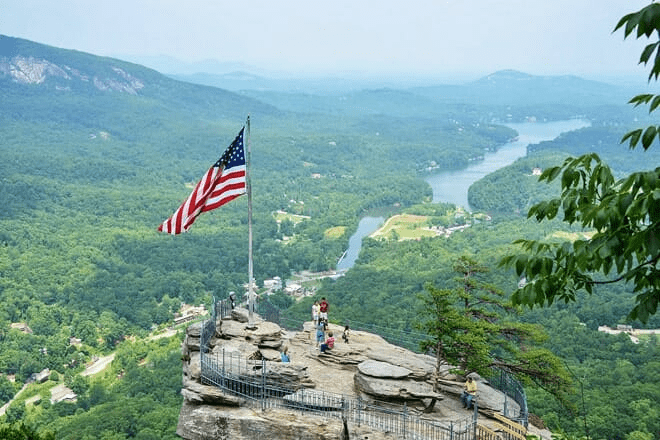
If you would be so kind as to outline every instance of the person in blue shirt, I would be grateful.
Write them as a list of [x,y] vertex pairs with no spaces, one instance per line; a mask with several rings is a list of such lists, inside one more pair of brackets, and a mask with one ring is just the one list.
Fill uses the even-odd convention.
[[325,341],[325,336],[326,324],[324,320],[320,319],[316,327],[316,345],[317,347],[322,343]]

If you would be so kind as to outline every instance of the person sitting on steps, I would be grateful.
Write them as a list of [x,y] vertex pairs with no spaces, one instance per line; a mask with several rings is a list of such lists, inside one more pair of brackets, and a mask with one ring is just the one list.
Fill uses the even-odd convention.
[[324,353],[328,350],[332,349],[334,346],[334,342],[335,342],[332,331],[328,332],[328,337],[325,343],[321,344],[320,349],[320,353]]
[[467,381],[464,386],[464,390],[461,396],[461,401],[464,408],[470,409],[475,398],[476,398],[477,388],[477,383],[471,378],[473,377],[468,377]]

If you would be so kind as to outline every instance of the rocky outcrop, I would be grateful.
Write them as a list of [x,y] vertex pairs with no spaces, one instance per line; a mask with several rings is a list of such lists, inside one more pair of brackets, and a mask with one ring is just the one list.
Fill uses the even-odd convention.
[[0,77],[9,76],[13,82],[21,84],[43,84],[51,80],[56,90],[65,91],[82,84],[91,85],[98,90],[103,91],[126,93],[133,95],[137,95],[139,91],[145,87],[144,82],[122,69],[115,66],[103,76],[84,73],[77,69],[66,65],[59,65],[45,59],[17,55],[10,58],[4,57],[0,58]]
[[411,370],[403,367],[380,361],[368,360],[357,365],[357,370],[354,376],[355,387],[357,391],[367,395],[372,398],[398,402],[411,401],[415,401],[419,403],[424,399],[443,399],[442,395],[433,391],[433,385],[429,382],[424,380],[420,381],[415,379]]
[[[249,326],[245,320],[246,312],[239,310],[217,321],[215,333],[211,339],[208,355],[226,361],[234,356],[258,361],[253,369],[241,369],[242,377],[261,377],[263,364],[267,370],[267,382],[289,390],[284,398],[296,403],[312,392],[330,393],[373,405],[399,409],[405,403],[412,417],[424,413],[425,419],[441,424],[468,418],[473,412],[462,409],[459,398],[464,382],[448,373],[435,378],[436,358],[411,352],[388,343],[379,336],[354,330],[349,344],[338,339],[333,349],[321,354],[316,345],[312,323],[305,323],[301,332],[288,332],[275,324],[258,319]],[[365,439],[388,439],[396,436],[361,424],[341,422],[341,403],[332,403],[325,417],[283,409],[261,408],[215,386],[201,383],[200,348],[201,324],[194,324],[188,327],[183,345],[183,402],[176,434],[187,440],[238,439]],[[501,411],[504,399],[501,393],[490,388],[487,382],[479,377],[479,407],[486,410]],[[288,363],[280,362],[280,352],[287,352],[290,358]],[[329,330],[339,335],[343,329],[330,323]],[[441,389],[433,388],[437,382]]]
[[[219,406],[184,404],[180,413],[177,434],[188,440],[267,440],[336,440],[342,438],[343,425],[341,420],[326,419],[318,417],[302,417],[298,414],[291,412],[276,410],[261,412],[246,407],[231,409]],[[392,434],[376,431],[364,426],[353,426],[348,429],[348,439],[392,440],[398,438]]]

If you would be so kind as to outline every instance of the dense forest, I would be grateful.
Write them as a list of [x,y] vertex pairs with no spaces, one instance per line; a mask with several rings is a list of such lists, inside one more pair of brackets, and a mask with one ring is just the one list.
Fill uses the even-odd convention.
[[[525,218],[527,207],[557,191],[528,174],[533,167],[546,168],[584,151],[597,151],[621,173],[657,162],[657,152],[631,153],[618,144],[621,135],[647,116],[626,106],[627,90],[574,77],[540,78],[517,72],[499,72],[471,84],[401,90],[379,89],[325,95],[251,90],[234,93],[216,87],[182,82],[138,65],[0,36],[0,64],[18,57],[44,60],[80,75],[48,76],[39,84],[21,84],[0,68],[0,205],[0,404],[9,401],[34,373],[50,368],[49,381],[30,385],[8,408],[3,420],[62,438],[173,438],[180,404],[180,336],[149,341],[151,331],[169,326],[183,303],[208,305],[247,283],[247,199],[241,198],[199,218],[189,232],[178,237],[159,234],[156,229],[188,195],[191,187],[224,151],[250,114],[255,276],[259,285],[275,275],[287,280],[294,272],[334,269],[361,217],[373,212],[394,212],[428,216],[430,224],[451,225],[454,206],[431,203],[431,190],[423,178],[432,172],[462,168],[517,135],[504,122],[589,118],[592,126],[531,147],[527,157],[484,178],[469,190],[470,205],[491,217],[451,236],[415,240],[365,239],[357,264],[336,281],[323,280],[315,296],[297,302],[280,294],[273,298],[293,322],[307,319],[313,299],[324,296],[330,300],[332,321],[375,325],[388,330],[415,332],[419,330],[419,313],[428,284],[440,287],[453,285],[452,261],[467,254],[489,267],[489,281],[509,293],[520,280],[495,264],[517,238],[582,233],[559,222],[540,225]],[[633,298],[625,286],[603,288],[573,305],[557,304],[547,310],[521,310],[516,320],[543,325],[549,337],[545,346],[562,358],[575,378],[572,401],[562,403],[533,383],[527,383],[530,409],[553,429],[589,437],[625,439],[633,431],[658,438],[656,378],[658,342],[654,337],[635,345],[628,338],[597,333],[598,325],[642,324],[625,320]],[[47,397],[26,405],[29,397],[46,395],[56,383],[65,383],[79,395],[76,403],[51,403]],[[116,357],[106,374],[90,379],[78,374],[93,357],[113,352]],[[133,93],[99,89],[82,76],[109,83],[129,77],[141,84]],[[304,216],[301,221],[278,221],[277,211]],[[645,327],[660,328],[657,316]],[[81,339],[81,345],[69,344],[72,337]]]

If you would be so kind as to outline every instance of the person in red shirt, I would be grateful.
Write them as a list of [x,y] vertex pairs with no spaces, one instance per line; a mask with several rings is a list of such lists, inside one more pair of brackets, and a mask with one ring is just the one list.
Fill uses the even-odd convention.
[[334,339],[332,330],[328,333],[328,337],[325,343],[321,344],[320,349],[320,353],[324,353],[328,350],[332,349],[334,346],[335,339]]
[[319,305],[320,318],[323,319],[327,320],[328,318],[328,314],[327,314],[329,306],[328,302],[327,302],[325,297],[322,297],[321,301]]

